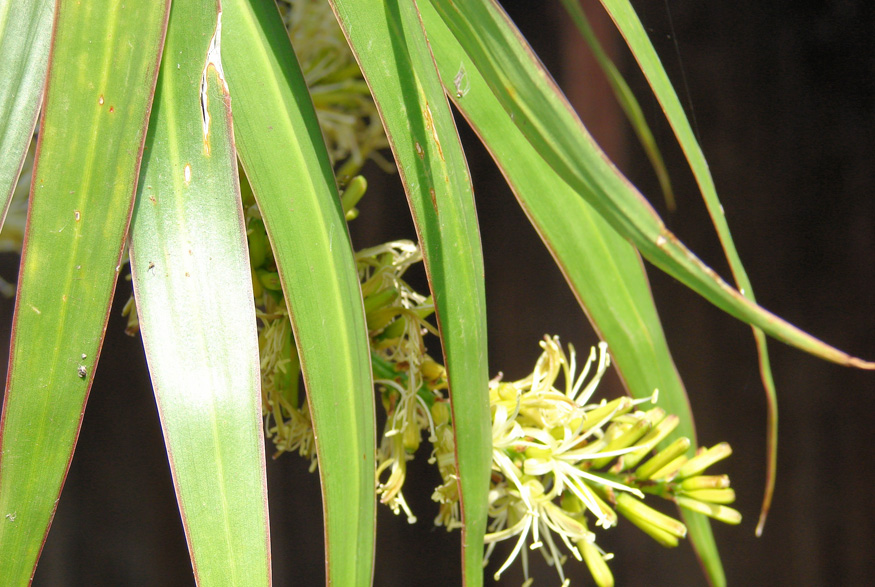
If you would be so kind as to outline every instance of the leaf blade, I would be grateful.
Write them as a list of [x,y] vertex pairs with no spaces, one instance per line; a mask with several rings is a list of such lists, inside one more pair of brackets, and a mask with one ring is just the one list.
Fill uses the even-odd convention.
[[223,9],[225,14],[228,80],[235,103],[234,123],[241,161],[249,179],[270,238],[296,338],[315,432],[324,503],[327,578],[338,585],[366,585],[373,575],[376,515],[375,458],[376,443],[374,397],[367,332],[360,288],[348,232],[321,132],[303,76],[274,3],[269,0],[224,0]]
[[173,5],[158,86],[131,233],[131,266],[140,324],[180,510],[197,584],[270,585],[270,562],[264,446],[261,423],[259,358],[253,299],[231,124],[230,99],[222,76],[220,12],[215,4],[178,0]]
[[435,304],[449,380],[463,513],[463,580],[466,585],[482,585],[483,538],[486,527],[486,507],[491,459],[491,421],[487,390],[485,330],[485,304],[482,257],[470,182],[449,109],[413,3],[397,2],[335,0],[333,6],[373,94],[395,156],[414,219]]
[[145,133],[163,41],[169,3],[97,7],[89,3],[60,2],[58,8],[45,103],[21,267],[0,436],[0,581],[5,584],[25,584],[31,578],[70,463],[103,337],[131,211]]
[[680,242],[665,226],[650,205],[605,158],[524,40],[494,0],[474,0],[463,3],[454,3],[448,0],[430,0],[478,67],[492,90],[521,131],[556,172],[610,222],[614,229],[631,241],[651,263],[674,277],[732,316],[757,327],[778,340],[829,361],[864,369],[875,369],[875,363],[851,356],[819,340],[751,302],[719,277]]
[[[628,0],[603,0],[603,5],[624,37],[662,108],[691,167],[728,262],[739,292],[749,300],[755,303],[752,286],[738,254],[716,192],[716,188],[704,155],[669,79],[641,23]],[[775,484],[777,460],[778,416],[777,396],[765,336],[761,329],[752,327],[758,354],[761,377],[767,400],[767,467],[766,484],[759,522],[756,530],[757,536],[761,535],[770,506]]]

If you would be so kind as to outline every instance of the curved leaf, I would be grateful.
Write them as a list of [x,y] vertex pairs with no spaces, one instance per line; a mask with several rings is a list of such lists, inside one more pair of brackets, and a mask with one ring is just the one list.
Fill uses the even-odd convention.
[[[708,165],[678,98],[656,53],[637,15],[627,0],[603,0],[603,5],[614,21],[639,64],[665,114],[692,169],[729,264],[739,292],[752,302],[755,302],[752,286],[737,252],[724,215]],[[767,472],[765,493],[756,533],[761,535],[771,502],[774,489],[777,461],[778,415],[777,398],[770,363],[765,335],[759,328],[754,327],[753,331],[759,358],[761,376],[766,394],[768,410],[767,451]]]
[[120,3],[61,1],[58,8],[40,138],[30,198],[30,207],[16,303],[6,391],[0,428],[0,585],[21,585],[29,582],[52,518],[71,458],[102,342],[129,221],[170,2]]
[[270,570],[264,444],[261,426],[260,369],[253,297],[230,116],[230,99],[221,68],[221,20],[216,1],[176,0],[173,5],[131,232],[131,265],[141,330],[196,581],[200,585],[270,585]]
[[[631,395],[638,398],[648,397],[658,388],[660,407],[680,418],[679,428],[662,445],[670,444],[677,436],[685,436],[696,442],[693,418],[684,386],[675,368],[642,264],[636,250],[562,180],[533,148],[507,115],[473,64],[432,7],[424,2],[420,10],[448,94],[481,138],[498,165],[528,216],[558,264],[579,302],[602,339],[608,343],[615,365]],[[714,577],[723,576],[710,525],[705,516],[681,509],[689,528],[690,538],[701,552]]]
[[367,333],[361,295],[349,235],[322,136],[307,88],[277,9],[271,0],[225,0],[223,4],[225,63],[234,105],[234,127],[241,159],[270,238],[297,341],[317,443],[318,459],[324,499],[327,581],[337,585],[368,585],[373,574],[374,539],[376,508],[375,483],[375,411]]
[[447,0],[431,0],[449,28],[476,65],[491,89],[522,133],[555,171],[622,235],[629,239],[649,261],[736,318],[761,328],[775,338],[824,359],[845,365],[875,370],[875,364],[853,357],[820,341],[760,307],[740,294],[703,263],[669,231],[649,204],[604,156],[520,34],[494,0],[470,0],[464,3]]
[[658,180],[668,211],[674,211],[676,207],[675,199],[669,175],[654,137],[646,120],[640,105],[620,72],[603,49],[581,5],[578,0],[560,0],[588,45],[611,87],[617,102],[624,112],[649,160]]
[[449,381],[463,517],[463,578],[466,585],[482,585],[482,563],[491,458],[491,434],[488,389],[485,312],[482,256],[470,181],[457,133],[413,2],[390,0],[333,0],[334,8],[373,94],[389,138],[412,211],[435,304]]

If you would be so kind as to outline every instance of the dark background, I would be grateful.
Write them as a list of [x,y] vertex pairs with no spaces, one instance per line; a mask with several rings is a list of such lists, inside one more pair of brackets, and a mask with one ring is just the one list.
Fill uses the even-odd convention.
[[[875,217],[873,160],[875,129],[875,5],[864,0],[814,2],[699,0],[633,2],[695,123],[738,247],[762,305],[835,346],[863,358],[875,359]],[[714,526],[730,585],[866,585],[875,572],[871,551],[875,538],[873,427],[875,375],[832,365],[773,342],[770,347],[781,410],[779,476],[773,509],[763,538],[754,536],[765,471],[765,406],[750,329],[726,316],[671,279],[648,267],[667,335],[691,398],[702,444],[728,440],[736,453],[720,467],[731,475],[744,521],[739,527]],[[119,312],[131,289],[122,282],[72,466],[34,582],[40,586],[192,585],[193,581],[140,342],[125,336]],[[461,130],[474,177],[485,254],[490,336],[490,371],[516,378],[529,372],[538,353],[537,340],[548,332],[583,349],[597,341],[569,291],[488,158],[466,129]],[[587,61],[557,2],[516,1],[503,3],[619,165],[654,204],[674,232],[720,274],[729,275],[697,191],[674,140],[634,63],[614,36],[609,37],[659,141],[677,189],[678,212],[666,212],[649,165]],[[435,509],[428,497],[438,475],[425,464],[425,452],[411,466],[411,475],[424,480],[405,492],[421,521],[412,526],[380,507],[376,585],[459,585],[458,536],[430,526]],[[299,457],[288,455],[268,463],[275,585],[324,583],[318,478]],[[668,552],[622,521],[618,528],[600,535],[599,544],[616,555],[612,568],[619,585],[699,585],[705,583],[688,544]],[[396,178],[375,179],[352,231],[356,247],[414,235]],[[533,553],[535,585],[557,584],[556,575]],[[574,584],[590,584],[585,565],[571,561],[565,567]],[[3,339],[7,341],[12,302],[2,301]],[[516,565],[499,584],[520,585]],[[621,393],[615,376],[604,383],[605,393]],[[494,554],[492,570],[503,561],[503,550]]]

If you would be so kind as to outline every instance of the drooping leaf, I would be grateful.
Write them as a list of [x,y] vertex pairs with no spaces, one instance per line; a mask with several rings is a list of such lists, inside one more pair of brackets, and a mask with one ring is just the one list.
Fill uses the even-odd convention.
[[270,585],[270,559],[264,450],[261,422],[260,367],[253,298],[231,123],[230,98],[222,71],[222,25],[217,1],[176,0],[173,4],[131,231],[131,265],[140,325],[196,581],[201,585]]
[[[448,94],[478,134],[502,171],[524,210],[551,252],[584,310],[602,339],[608,343],[614,363],[631,395],[638,398],[650,397],[655,389],[659,390],[659,406],[680,418],[681,422],[675,432],[663,444],[668,444],[681,435],[696,440],[693,418],[683,384],[674,366],[640,258],[635,249],[564,182],[532,147],[501,106],[474,65],[429,3],[418,4]],[[704,515],[682,510],[692,540],[697,540],[715,579],[723,575],[708,519]]]
[[[739,292],[755,304],[752,286],[738,254],[729,230],[708,165],[674,89],[637,15],[628,0],[603,0],[603,5],[613,19],[639,64],[667,118],[692,169],[729,264]],[[754,327],[753,332],[758,352],[761,377],[766,394],[768,410],[767,449],[768,454],[766,484],[761,513],[756,532],[761,535],[773,494],[776,475],[778,427],[778,412],[777,399],[765,335],[759,328]]]
[[649,160],[659,182],[668,211],[675,211],[676,204],[670,178],[661,154],[640,105],[620,72],[603,48],[578,0],[560,0],[571,17],[593,54],[612,89],[615,98],[625,114]]
[[404,0],[332,1],[335,11],[372,91],[389,138],[412,211],[434,300],[449,380],[463,516],[463,579],[470,586],[482,584],[482,562],[491,457],[491,437],[485,333],[485,304],[482,257],[470,181],[449,108],[414,5]]
[[130,217],[170,2],[116,3],[72,1],[59,2],[36,165],[30,198],[30,210],[21,265],[0,437],[0,585],[24,585],[31,579],[70,463],[102,341]]
[[368,585],[373,574],[376,505],[375,488],[375,414],[369,350],[361,294],[349,236],[322,136],[307,88],[277,9],[271,0],[224,0],[224,62],[234,105],[234,127],[241,159],[269,235],[295,333],[316,437],[324,503],[327,576],[332,585]]
[[494,0],[472,0],[462,3],[449,0],[430,0],[478,69],[499,101],[526,138],[556,172],[562,178],[622,235],[630,240],[648,260],[736,318],[756,326],[777,339],[824,359],[845,365],[875,370],[875,364],[849,355],[813,337],[750,301],[724,281],[681,243],[667,228],[646,200],[610,163],[595,143],[523,38]]

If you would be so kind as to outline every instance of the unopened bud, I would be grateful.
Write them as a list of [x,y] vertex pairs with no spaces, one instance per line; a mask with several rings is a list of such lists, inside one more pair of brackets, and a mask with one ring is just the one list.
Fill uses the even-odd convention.
[[685,508],[708,516],[728,524],[739,524],[742,518],[740,513],[735,509],[722,505],[702,502],[692,498],[679,496],[674,499],[678,505]]
[[731,455],[732,451],[728,443],[724,442],[718,444],[707,450],[699,449],[695,457],[691,459],[683,466],[679,472],[679,478],[685,478],[698,475],[713,464]]
[[598,587],[614,587],[614,578],[605,558],[594,544],[586,540],[579,540],[576,545],[581,553],[584,560],[595,582]]
[[638,478],[643,480],[650,479],[653,474],[657,472],[679,456],[685,453],[690,448],[690,439],[683,437],[678,439],[661,451],[638,468],[635,473]]
[[699,501],[720,504],[730,504],[734,502],[736,497],[734,490],[731,488],[726,488],[722,489],[703,489],[691,491],[684,491],[683,495]]
[[623,455],[618,462],[620,465],[619,472],[633,468],[639,463],[661,442],[676,428],[679,422],[679,418],[675,415],[671,415],[661,420],[651,431],[644,436],[639,443],[640,448],[633,452]]
[[641,501],[626,493],[622,493],[617,496],[617,511],[662,545],[669,547],[678,546],[678,539],[686,536],[687,529],[683,523],[652,508]]
[[683,480],[680,484],[680,488],[686,492],[704,489],[722,489],[730,486],[730,481],[728,475],[708,476],[701,476],[691,477]]

